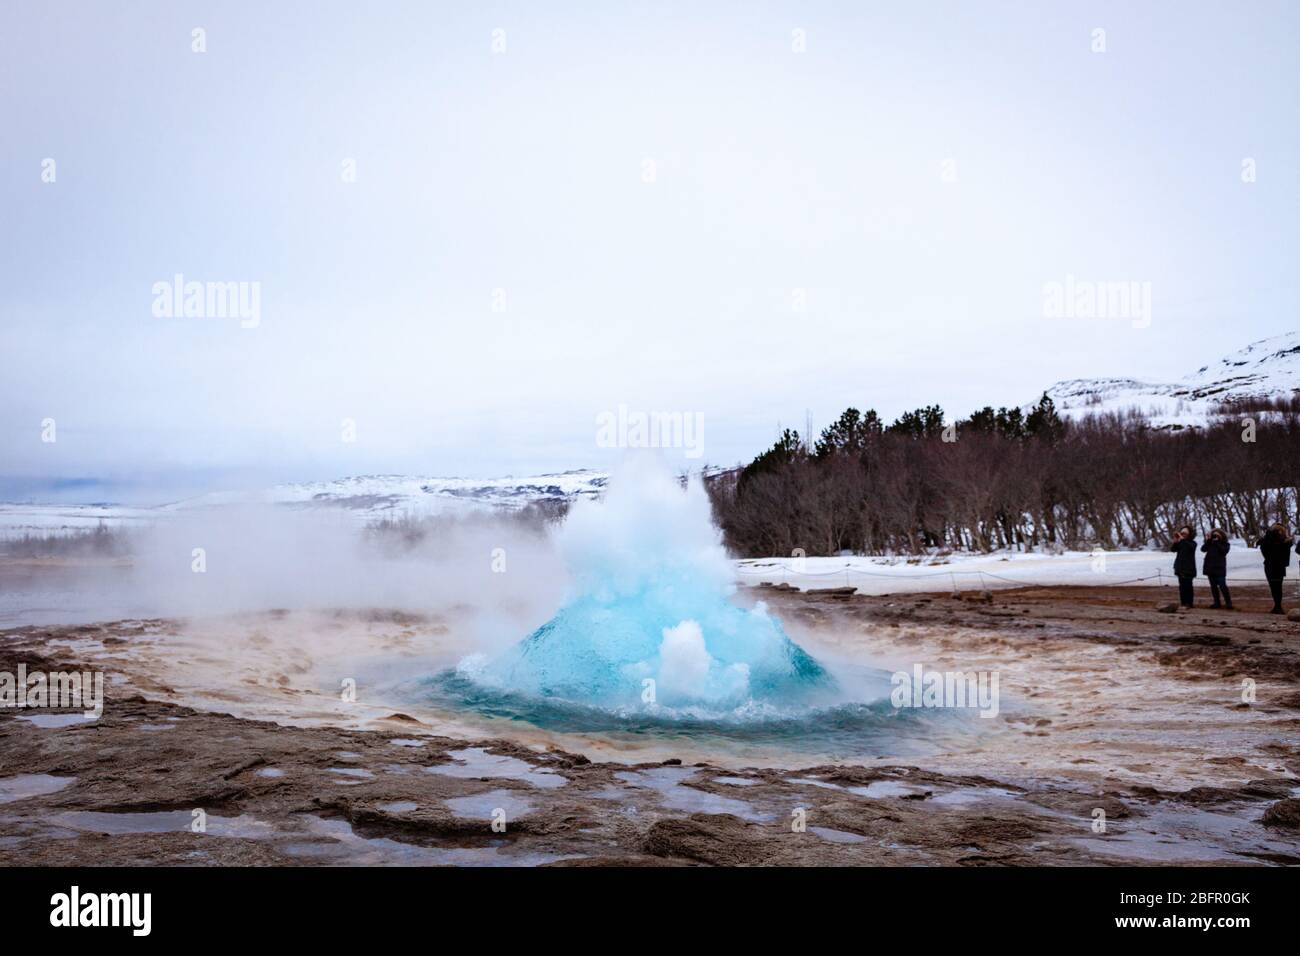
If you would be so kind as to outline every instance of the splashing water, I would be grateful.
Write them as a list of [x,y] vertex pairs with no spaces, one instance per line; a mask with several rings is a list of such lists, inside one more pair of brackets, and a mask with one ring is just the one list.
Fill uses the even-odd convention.
[[830,702],[838,687],[829,672],[789,638],[761,603],[748,611],[732,604],[733,572],[712,522],[708,497],[700,482],[692,480],[685,489],[653,460],[635,460],[614,479],[604,501],[577,503],[559,534],[560,550],[574,578],[574,595],[550,621],[495,659],[476,655],[461,661],[456,678],[484,689],[629,715],[695,719],[734,716],[771,716]]

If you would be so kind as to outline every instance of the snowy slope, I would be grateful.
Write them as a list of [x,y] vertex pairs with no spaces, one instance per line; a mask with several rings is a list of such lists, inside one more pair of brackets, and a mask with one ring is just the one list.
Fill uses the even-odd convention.
[[156,515],[155,509],[108,505],[52,505],[30,504],[0,504],[0,539],[19,538],[29,535],[37,537],[72,534],[94,531],[101,525],[110,529],[126,528],[147,523]]
[[409,515],[421,516],[458,510],[491,509],[514,510],[536,502],[566,502],[595,497],[602,493],[608,476],[605,472],[579,470],[522,478],[511,477],[482,479],[388,475],[349,477],[323,482],[281,484],[256,493],[214,493],[193,498],[168,506],[169,510],[183,510],[253,502],[299,507],[332,507],[348,509],[366,517]]
[[1077,418],[1092,414],[1137,410],[1148,416],[1157,427],[1173,428],[1202,426],[1215,417],[1219,405],[1254,398],[1288,398],[1300,395],[1300,330],[1256,342],[1190,374],[1178,383],[1151,383],[1125,378],[1076,379],[1060,382],[1047,390],[1061,414]]
[[31,535],[68,535],[94,530],[100,523],[110,528],[137,526],[186,513],[249,504],[265,504],[302,509],[338,509],[362,523],[387,517],[425,517],[437,514],[461,514],[477,511],[513,511],[535,502],[572,502],[602,494],[608,473],[595,471],[572,471],[521,478],[466,479],[399,476],[358,476],[323,482],[283,484],[255,492],[216,492],[154,508],[135,508],[111,505],[0,504],[0,541]]

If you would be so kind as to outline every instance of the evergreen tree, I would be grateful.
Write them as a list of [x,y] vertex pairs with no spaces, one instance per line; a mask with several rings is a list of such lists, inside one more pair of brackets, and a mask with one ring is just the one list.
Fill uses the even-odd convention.
[[942,408],[936,404],[903,413],[888,429],[892,433],[905,435],[914,439],[939,437],[943,431],[944,415]]
[[998,427],[997,414],[991,406],[987,406],[975,412],[966,420],[957,422],[959,431],[969,431],[977,433],[990,434],[994,433]]
[[832,455],[838,453],[859,456],[866,450],[872,440],[881,433],[882,427],[878,416],[874,409],[869,409],[864,415],[855,408],[850,407],[831,425],[824,429],[815,446],[814,455],[819,460],[823,460]]
[[1062,436],[1065,426],[1055,409],[1053,400],[1044,392],[1035,408],[1030,412],[1025,422],[1025,431],[1027,435],[1052,443],[1056,442]]
[[757,475],[776,471],[806,456],[802,440],[797,432],[787,428],[772,447],[758,456],[742,470],[738,480],[738,491],[742,489],[746,482]]
[[998,432],[1005,438],[1019,439],[1025,437],[1025,421],[1023,411],[1018,407],[1009,408],[999,408],[996,418]]

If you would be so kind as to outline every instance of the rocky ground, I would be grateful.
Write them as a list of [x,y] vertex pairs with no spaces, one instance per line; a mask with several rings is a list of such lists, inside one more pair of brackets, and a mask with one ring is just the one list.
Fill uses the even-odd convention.
[[[930,654],[959,639],[978,659],[1072,660],[1079,668],[1149,676],[1155,717],[1144,718],[1143,702],[1121,706],[1098,684],[1080,692],[1092,709],[1071,710],[1069,687],[1044,694],[1044,718],[1011,726],[996,750],[969,760],[827,764],[802,768],[717,766],[691,758],[627,765],[506,739],[454,740],[399,712],[362,728],[293,726],[191,708],[115,681],[98,720],[31,711],[0,711],[0,861],[6,864],[163,865],[855,865],[1300,864],[1300,625],[1258,613],[1261,595],[1242,591],[1237,612],[1158,612],[1168,593],[1157,589],[1043,589],[964,595],[857,596],[754,589],[793,626],[899,648],[919,642]],[[90,648],[119,649],[142,629],[166,622],[120,622],[71,628],[33,627],[0,632],[0,672],[66,670],[95,664]],[[1235,685],[1244,676],[1263,689],[1256,702],[1205,702],[1206,692]],[[1198,732],[1198,714],[1209,715],[1194,747],[1177,734]],[[1184,751],[1188,769],[1163,751]]]

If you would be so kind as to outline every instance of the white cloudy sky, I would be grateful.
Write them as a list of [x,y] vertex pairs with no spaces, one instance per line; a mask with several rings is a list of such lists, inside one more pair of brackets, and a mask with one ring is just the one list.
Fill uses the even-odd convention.
[[[849,403],[893,414],[932,401],[959,415],[983,404],[1022,403],[1059,378],[1112,374],[1173,379],[1249,341],[1296,328],[1300,186],[1300,5],[1277,3],[769,3],[81,2],[6,5],[0,26],[0,491],[86,477],[157,487],[384,472],[489,475],[607,464],[612,453],[595,446],[595,416],[618,406],[703,413],[705,459],[716,464],[746,459],[771,442],[778,425],[823,424]],[[1043,284],[1066,277],[1151,282],[1152,323],[1043,318]],[[261,324],[153,316],[151,286],[179,272],[188,279],[261,283]],[[40,442],[42,419],[56,419],[58,442]],[[357,421],[357,442],[340,442],[341,419]],[[192,28],[205,28],[207,53],[192,53]],[[1255,159],[1258,181],[1241,182],[1242,158]],[[41,182],[43,159],[56,160],[56,182]],[[806,289],[807,312],[791,311],[795,289]],[[806,53],[792,52],[793,30],[806,31]],[[493,289],[505,289],[506,312],[492,311]],[[1096,27],[1105,29],[1106,52],[1091,52]],[[492,52],[493,30],[504,30],[505,53]],[[356,182],[342,181],[346,159],[356,160]]]

